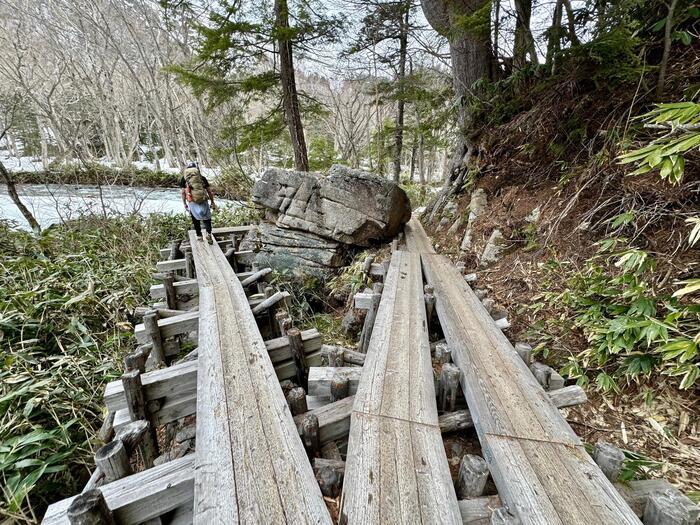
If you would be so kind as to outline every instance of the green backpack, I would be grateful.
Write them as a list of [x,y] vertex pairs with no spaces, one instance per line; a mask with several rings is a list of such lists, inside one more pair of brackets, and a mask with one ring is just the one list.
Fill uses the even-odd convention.
[[207,199],[207,193],[204,184],[204,179],[197,168],[188,168],[184,174],[187,190],[188,201],[198,203],[204,203]]

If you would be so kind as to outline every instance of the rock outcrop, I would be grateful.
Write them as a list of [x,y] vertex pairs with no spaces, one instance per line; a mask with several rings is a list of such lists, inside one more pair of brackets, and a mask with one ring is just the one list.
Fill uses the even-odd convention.
[[345,264],[346,247],[338,242],[324,238],[314,234],[298,230],[285,229],[271,224],[260,223],[256,231],[246,237],[241,243],[240,250],[253,250],[253,260],[258,268],[270,267],[280,269],[293,269],[300,266],[309,269],[313,273],[323,270],[337,268]]
[[289,171],[274,168],[268,169],[252,188],[252,200],[265,208],[268,220],[273,220],[278,227],[304,231],[348,245],[366,246],[391,239],[400,231],[411,215],[410,202],[405,192],[393,182],[365,172],[334,164],[326,177],[320,174]]
[[244,239],[240,249],[254,251],[254,261],[257,266],[290,269],[301,267],[312,273],[321,274],[328,270],[340,267],[347,263],[353,247],[364,247],[391,240],[411,217],[410,203],[405,191],[389,180],[361,171],[334,164],[326,175],[291,171],[274,168],[268,169],[255,184],[252,191],[252,200],[264,208],[267,222],[259,225],[257,232]]

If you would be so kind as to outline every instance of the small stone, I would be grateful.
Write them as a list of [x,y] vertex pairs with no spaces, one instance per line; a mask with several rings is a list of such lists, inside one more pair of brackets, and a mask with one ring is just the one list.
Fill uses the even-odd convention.
[[487,297],[485,297],[482,301],[482,303],[487,312],[491,313],[492,310],[495,306],[495,300],[491,298]]
[[529,367],[531,361],[532,353],[532,347],[527,343],[521,342],[517,342],[514,347],[516,352],[527,366]]
[[507,318],[502,318],[497,320],[496,320],[494,324],[499,328],[502,330],[506,330],[510,328],[510,324]]
[[494,321],[498,321],[507,317],[508,313],[507,310],[499,306],[494,306],[491,310],[490,312],[491,316]]
[[486,289],[475,289],[474,292],[476,296],[479,300],[482,300],[487,296],[488,292]]
[[531,211],[531,213],[526,216],[525,221],[531,223],[535,223],[539,220],[540,214],[540,207],[538,206]]
[[475,273],[471,273],[464,275],[465,282],[476,282],[478,278],[477,274]]

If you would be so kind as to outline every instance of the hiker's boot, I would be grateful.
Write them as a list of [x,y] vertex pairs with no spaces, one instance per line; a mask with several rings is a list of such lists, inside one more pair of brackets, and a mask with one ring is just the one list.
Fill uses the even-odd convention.
[[197,234],[197,239],[198,241],[202,241],[203,239],[203,237],[201,233]]
[[208,244],[212,245],[213,243],[213,239],[211,233],[206,232],[206,239],[208,243]]

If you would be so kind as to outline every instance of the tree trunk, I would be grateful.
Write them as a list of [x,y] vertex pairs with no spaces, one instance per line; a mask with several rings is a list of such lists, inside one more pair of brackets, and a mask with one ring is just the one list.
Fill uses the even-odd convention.
[[398,89],[398,95],[397,112],[395,124],[395,144],[393,166],[393,179],[396,183],[400,182],[401,164],[401,160],[403,145],[403,134],[405,105],[404,86],[406,71],[406,67],[408,40],[408,33],[410,10],[410,4],[405,7],[405,14],[401,17],[399,42],[400,46],[399,53],[399,68],[397,78],[399,84]]
[[663,94],[665,83],[666,72],[671,46],[671,33],[673,25],[673,19],[676,6],[677,6],[678,0],[673,0],[668,8],[668,13],[666,18],[664,38],[664,45],[662,59],[659,68],[659,74],[656,89],[656,94],[657,100],[661,98]]
[[514,41],[513,64],[514,69],[519,70],[527,67],[527,54],[530,54],[530,61],[534,64],[538,63],[534,39],[531,32],[530,25],[532,9],[532,0],[515,0],[516,14],[516,24]]
[[41,227],[31,212],[22,202],[16,189],[14,181],[2,162],[0,162],[0,176],[3,180],[7,188],[9,196],[34,232],[38,234],[41,230]]
[[280,35],[278,39],[278,49],[280,57],[280,77],[282,89],[282,100],[285,116],[285,120],[289,129],[295,160],[295,168],[300,171],[309,171],[307,150],[301,118],[293,63],[292,42],[286,34],[289,27],[289,16],[287,0],[275,0],[275,8],[276,28]]
[[555,57],[561,48],[561,36],[562,6],[562,0],[557,0],[554,8],[552,25],[549,30],[546,63],[551,69],[551,73],[553,74],[555,70]]
[[452,194],[460,189],[466,177],[473,148],[471,135],[473,131],[473,116],[468,111],[466,104],[469,96],[474,94],[472,87],[475,82],[483,78],[493,78],[493,58],[490,40],[491,34],[489,22],[485,29],[469,30],[465,28],[464,18],[478,12],[480,16],[488,15],[486,20],[490,21],[490,12],[484,13],[488,8],[490,0],[421,0],[421,4],[427,20],[434,29],[449,40],[450,53],[452,60],[452,66],[454,89],[458,105],[458,126],[460,137],[445,178],[445,184],[441,192],[431,204],[425,208],[431,221],[439,215]]
[[570,0],[563,0],[563,4],[567,14],[567,23],[570,43],[574,46],[580,45],[580,41],[576,33],[575,28],[575,22],[574,18],[573,9]]

